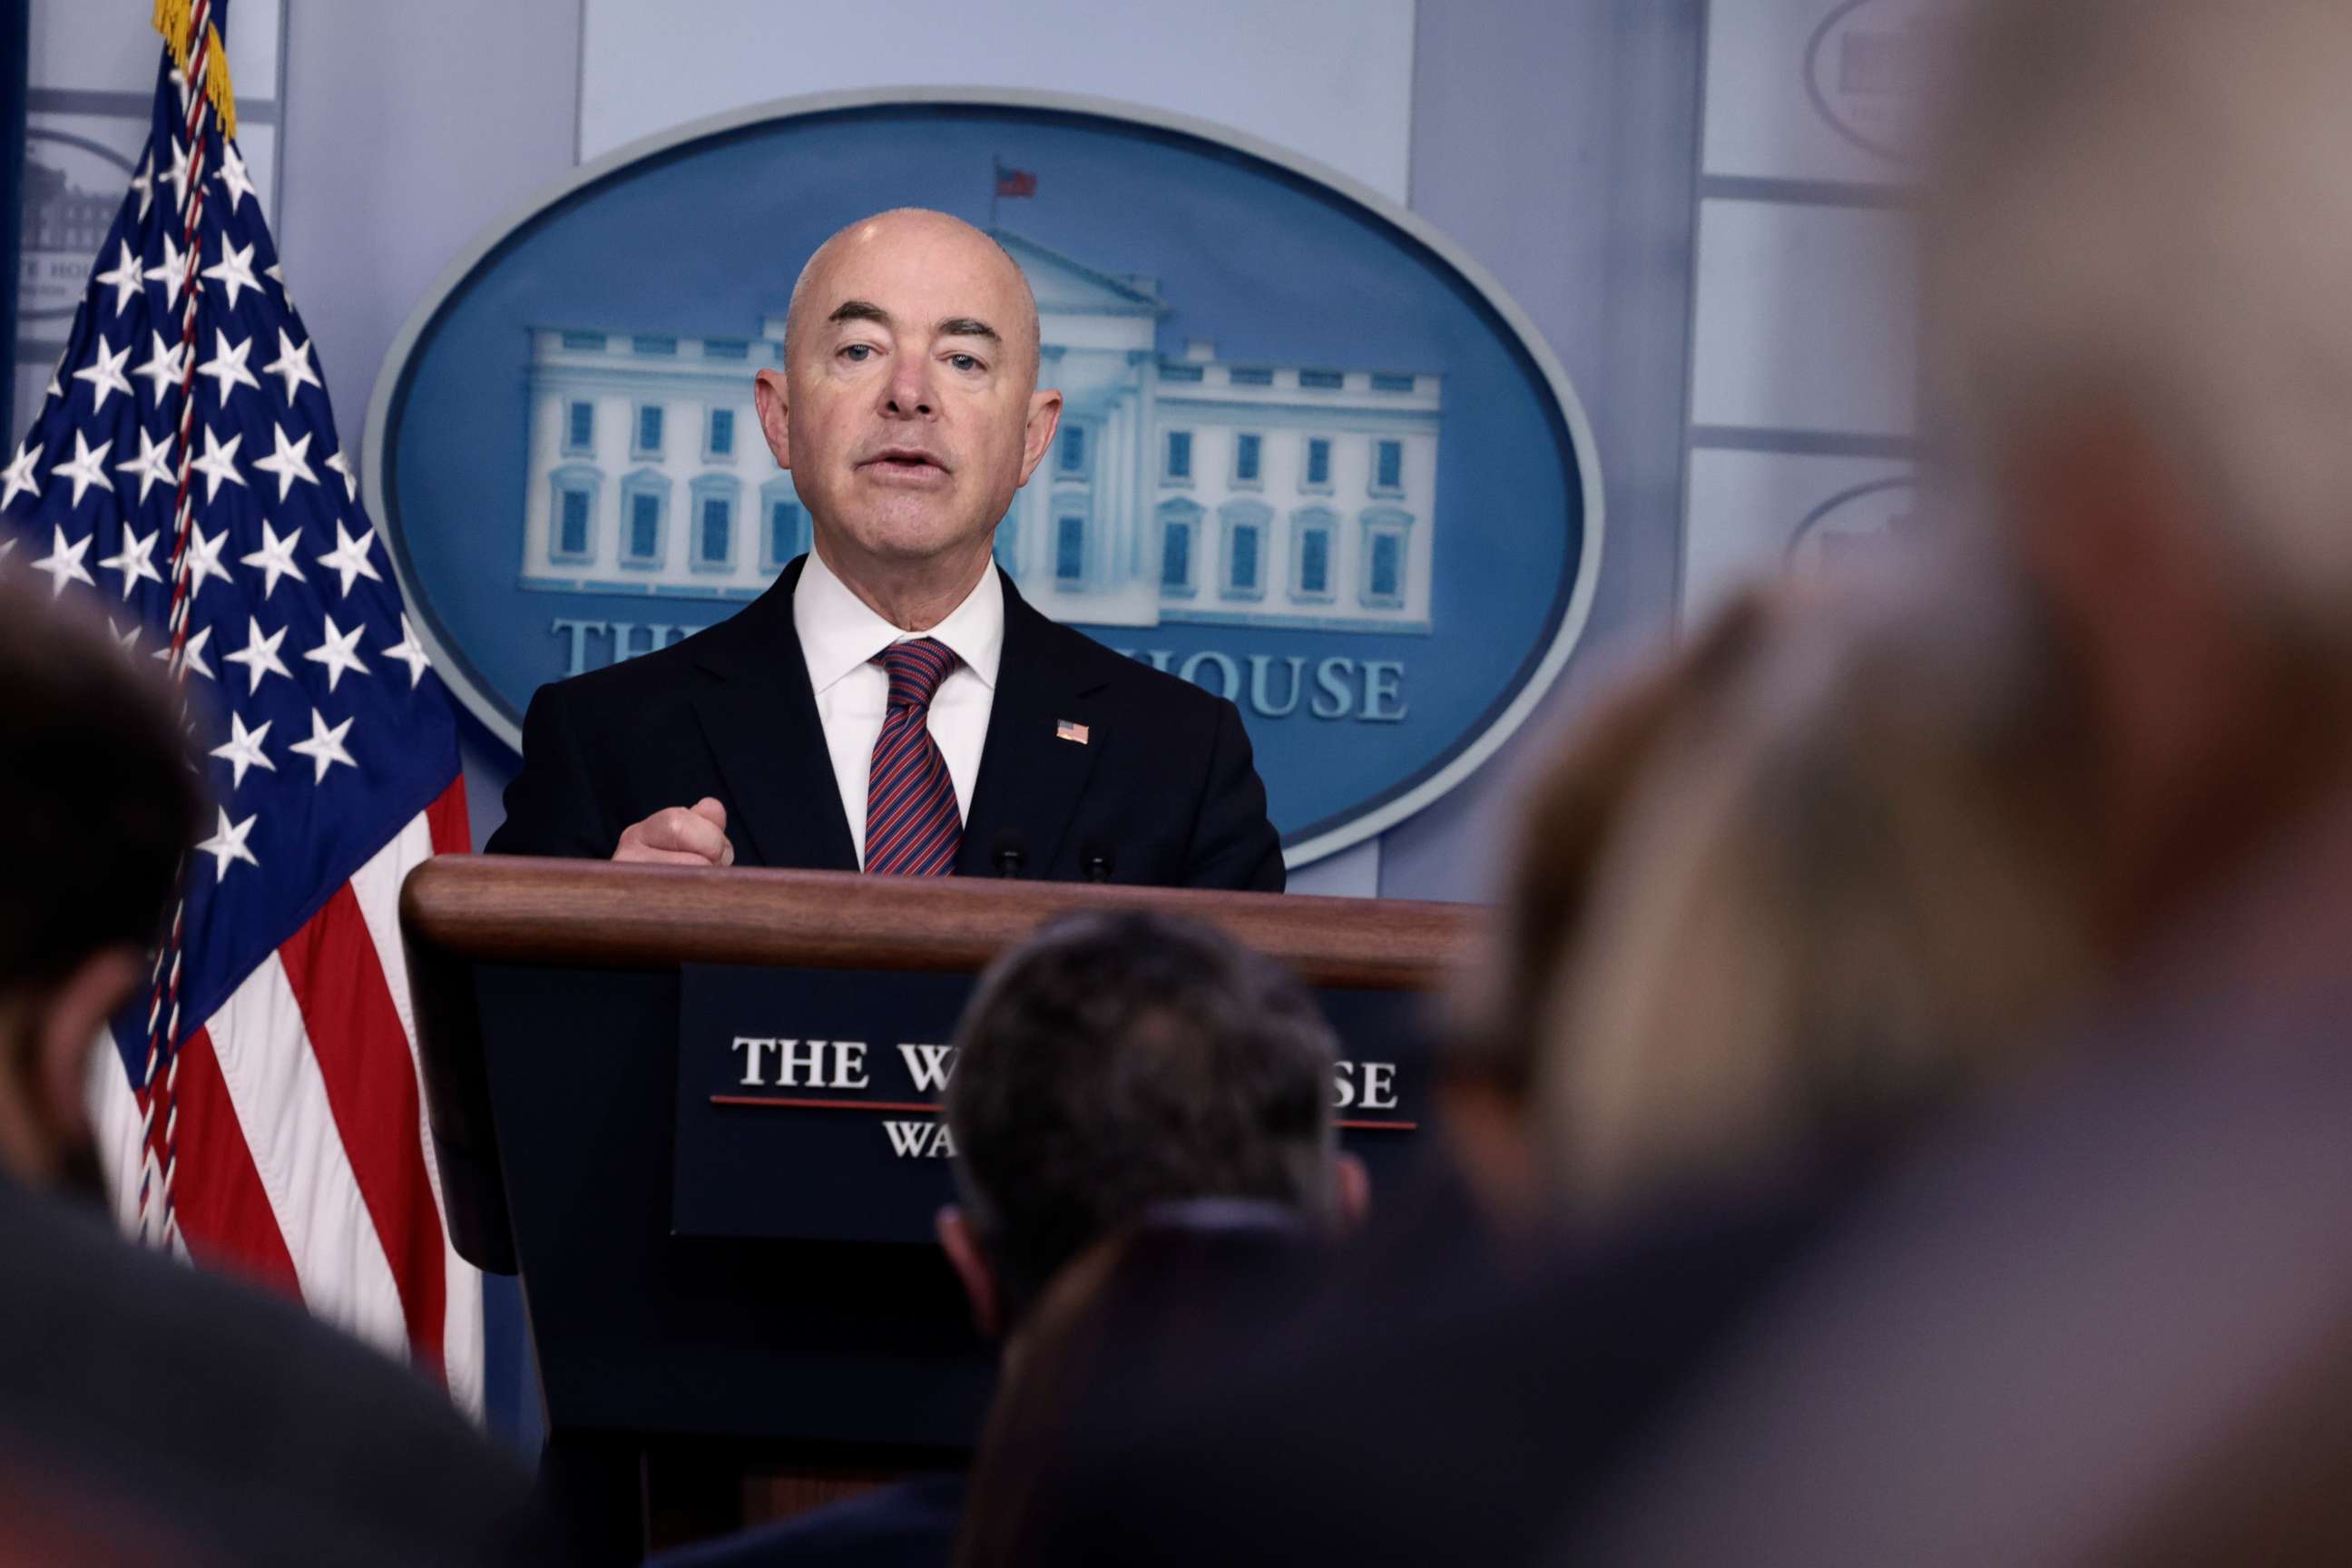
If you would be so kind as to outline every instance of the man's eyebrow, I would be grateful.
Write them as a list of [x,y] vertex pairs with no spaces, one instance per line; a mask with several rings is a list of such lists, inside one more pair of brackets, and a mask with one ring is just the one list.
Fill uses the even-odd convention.
[[879,306],[866,300],[854,299],[842,303],[826,319],[830,325],[854,321],[871,321],[887,327],[892,324],[892,317]]
[[985,339],[994,342],[1002,342],[1001,335],[985,321],[971,317],[952,317],[941,320],[935,327],[935,335],[948,337],[969,337]]

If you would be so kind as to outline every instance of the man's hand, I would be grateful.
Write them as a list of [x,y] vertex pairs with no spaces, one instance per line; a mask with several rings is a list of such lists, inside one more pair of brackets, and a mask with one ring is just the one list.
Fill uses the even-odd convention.
[[626,828],[610,858],[616,862],[726,866],[733,864],[736,853],[725,832],[727,816],[724,805],[713,797],[703,797],[690,808],[668,807]]

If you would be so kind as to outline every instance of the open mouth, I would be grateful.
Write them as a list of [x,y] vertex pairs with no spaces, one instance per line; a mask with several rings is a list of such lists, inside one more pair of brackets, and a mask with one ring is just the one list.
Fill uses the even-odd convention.
[[888,449],[870,457],[864,467],[887,472],[912,475],[927,472],[946,473],[945,465],[928,453],[910,449]]

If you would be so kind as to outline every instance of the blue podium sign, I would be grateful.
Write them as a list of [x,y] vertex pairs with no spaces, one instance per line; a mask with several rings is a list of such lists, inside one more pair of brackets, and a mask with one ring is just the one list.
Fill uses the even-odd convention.
[[[955,1064],[951,1036],[976,977],[858,970],[790,970],[688,966],[681,972],[672,1235],[930,1244],[937,1210],[955,1198],[950,1163],[955,1153],[940,1104]],[[1365,1160],[1378,1189],[1401,1177],[1428,1113],[1428,1040],[1416,1027],[1419,997],[1394,992],[1327,989],[1317,996],[1343,1044],[1332,1096],[1344,1145]]]

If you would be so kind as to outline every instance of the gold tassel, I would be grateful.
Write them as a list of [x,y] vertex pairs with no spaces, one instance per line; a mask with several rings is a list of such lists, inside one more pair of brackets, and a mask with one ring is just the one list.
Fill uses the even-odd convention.
[[[236,106],[226,52],[216,27],[207,25],[206,47],[210,61],[206,79],[206,95],[219,121],[224,138],[234,139],[236,134]],[[166,39],[175,63],[184,76],[191,60],[192,0],[155,0],[152,18],[154,28]]]

